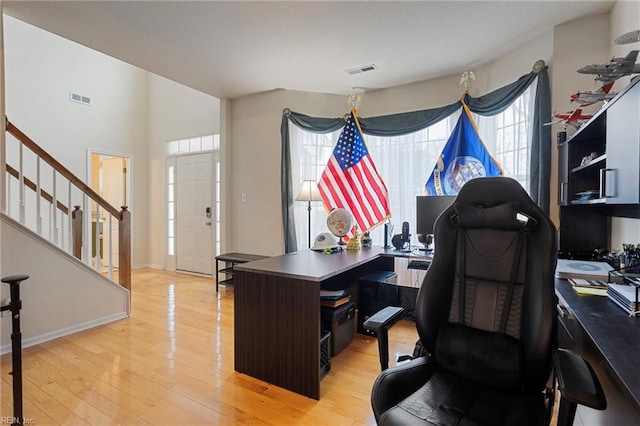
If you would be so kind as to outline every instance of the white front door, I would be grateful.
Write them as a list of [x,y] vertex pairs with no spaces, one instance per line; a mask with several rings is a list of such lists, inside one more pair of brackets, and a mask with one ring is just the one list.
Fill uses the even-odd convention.
[[212,224],[213,218],[212,201],[212,157],[210,153],[199,154],[176,157],[176,269],[198,273],[207,274],[212,274]]

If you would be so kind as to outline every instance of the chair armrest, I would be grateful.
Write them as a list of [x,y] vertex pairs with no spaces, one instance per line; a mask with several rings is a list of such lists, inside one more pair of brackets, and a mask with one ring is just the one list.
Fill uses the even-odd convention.
[[363,324],[364,328],[373,331],[377,332],[383,330],[388,330],[400,317],[400,316],[404,311],[403,307],[398,307],[388,306],[374,314],[374,315],[368,318]]
[[375,332],[378,340],[379,354],[381,370],[386,370],[388,367],[388,329],[399,320],[404,310],[404,308],[388,306],[374,314],[363,323],[364,328]]
[[572,425],[577,403],[583,405],[599,410],[604,410],[607,405],[605,395],[597,376],[588,362],[573,352],[563,349],[558,349],[553,352],[553,361],[559,388],[561,395],[558,418],[558,425]]

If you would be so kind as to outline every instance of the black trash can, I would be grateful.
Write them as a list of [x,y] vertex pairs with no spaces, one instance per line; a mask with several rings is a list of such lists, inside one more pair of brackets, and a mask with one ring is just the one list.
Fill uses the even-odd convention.
[[331,346],[332,357],[340,352],[352,342],[355,330],[355,304],[351,301],[337,307],[321,307],[321,320],[323,329],[331,333]]

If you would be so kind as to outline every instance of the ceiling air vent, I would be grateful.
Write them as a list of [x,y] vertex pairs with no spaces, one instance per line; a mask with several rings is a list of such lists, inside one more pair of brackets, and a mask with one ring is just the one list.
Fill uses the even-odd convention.
[[355,68],[351,69],[345,70],[345,72],[351,75],[353,75],[369,71],[375,70],[376,66],[372,64]]
[[80,103],[89,106],[91,105],[91,98],[73,92],[69,92],[69,99],[70,101]]

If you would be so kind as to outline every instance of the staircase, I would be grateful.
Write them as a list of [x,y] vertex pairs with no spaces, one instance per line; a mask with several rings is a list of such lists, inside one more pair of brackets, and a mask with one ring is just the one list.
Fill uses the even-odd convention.
[[[125,205],[119,210],[114,207],[38,145],[7,119],[6,126],[7,136],[6,173],[6,209],[5,214],[80,261],[129,290],[131,289],[131,258],[130,213]],[[117,264],[112,255],[114,244],[118,246]],[[117,242],[113,242],[112,226],[117,226]],[[117,280],[113,277],[117,271]]]
[[[29,346],[130,316],[131,263],[130,213],[125,205],[119,210],[109,203],[11,123],[6,121],[5,209],[2,213],[2,269],[4,276],[24,272],[32,277],[21,286],[22,296],[23,346]],[[0,333],[0,354],[10,351],[8,321],[2,321]],[[112,255],[116,246],[118,255]]]

